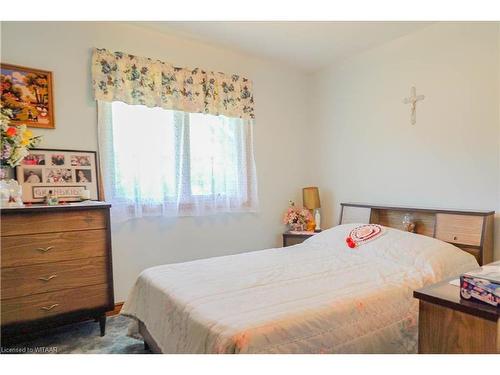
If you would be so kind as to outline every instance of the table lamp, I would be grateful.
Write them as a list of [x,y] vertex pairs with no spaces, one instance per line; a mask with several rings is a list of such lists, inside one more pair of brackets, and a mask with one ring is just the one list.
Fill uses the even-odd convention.
[[321,222],[321,219],[319,210],[321,206],[320,202],[319,191],[318,187],[304,187],[303,190],[303,203],[304,207],[312,211],[313,212],[314,220],[316,225],[315,228],[315,232],[320,232],[321,230],[320,226]]

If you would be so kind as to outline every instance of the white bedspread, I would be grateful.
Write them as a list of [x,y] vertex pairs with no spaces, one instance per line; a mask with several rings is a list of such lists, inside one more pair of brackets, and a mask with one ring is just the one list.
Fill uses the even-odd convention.
[[323,232],[296,246],[259,251],[150,268],[140,274],[121,312],[143,322],[163,353],[416,353],[418,305],[412,295],[412,291],[423,286],[477,267],[477,263],[474,257],[451,245],[435,239],[386,228],[382,236],[352,250],[345,245],[345,238],[356,223],[336,227]]

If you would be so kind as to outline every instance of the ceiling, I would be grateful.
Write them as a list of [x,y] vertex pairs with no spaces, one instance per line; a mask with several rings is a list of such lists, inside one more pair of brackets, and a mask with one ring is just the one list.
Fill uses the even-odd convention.
[[163,33],[176,34],[186,37],[236,50],[264,58],[272,59],[284,62],[306,72],[313,72],[377,45],[413,32],[430,25],[431,22],[259,22],[218,22],[212,21],[166,22],[134,22],[134,24],[156,30]]

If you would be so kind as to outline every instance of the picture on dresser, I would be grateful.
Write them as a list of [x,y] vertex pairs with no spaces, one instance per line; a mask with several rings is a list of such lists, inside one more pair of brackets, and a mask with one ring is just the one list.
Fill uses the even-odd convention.
[[1,99],[3,107],[11,110],[13,117],[11,121],[13,125],[25,125],[29,127],[48,128],[55,128],[53,104],[52,81],[52,73],[48,71],[7,64],[1,63]]
[[63,154],[55,154],[51,155],[51,165],[56,166],[61,166],[65,164],[65,159]]
[[76,169],[76,178],[77,182],[80,182],[87,183],[92,181],[90,170],[82,169]]
[[44,154],[40,154],[30,153],[24,158],[21,164],[26,165],[45,165],[45,156]]
[[54,168],[50,169],[45,169],[47,170],[46,177],[46,181],[44,182],[51,183],[68,183],[73,182],[73,173],[71,169],[57,168]]
[[23,202],[28,203],[39,203],[44,202],[49,192],[58,197],[60,201],[80,201],[83,197],[87,197],[86,190],[89,191],[91,200],[98,200],[98,187],[97,160],[95,151],[62,150],[48,149],[31,149],[30,153],[16,169],[18,182],[21,184],[23,193]]
[[71,166],[90,166],[91,164],[90,158],[88,156],[84,156],[72,155],[71,158]]
[[38,183],[42,182],[42,170],[40,169],[29,169],[25,168],[23,172],[24,174],[24,180],[28,183]]

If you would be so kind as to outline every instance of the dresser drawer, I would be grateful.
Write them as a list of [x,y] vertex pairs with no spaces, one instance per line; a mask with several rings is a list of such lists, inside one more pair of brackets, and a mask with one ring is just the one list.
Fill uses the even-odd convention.
[[436,224],[435,237],[446,242],[475,246],[480,246],[481,242],[482,229],[484,218],[481,216],[446,214],[437,213],[436,216]]
[[2,269],[1,276],[1,294],[2,306],[4,300],[13,298],[22,297],[65,289],[97,284],[102,284],[107,282],[106,257],[91,258],[26,266],[6,268]]
[[87,310],[95,308],[106,307],[110,304],[108,298],[108,287],[106,284],[88,286],[76,289],[68,289],[61,291],[39,294],[36,295],[2,301],[1,322],[2,325],[45,318],[65,313],[81,310]]
[[24,235],[3,237],[1,241],[1,268],[54,262],[92,257],[105,256],[107,252],[107,234],[106,230],[90,230],[88,231],[79,231]]
[[1,235],[5,236],[59,232],[95,229],[105,229],[107,226],[107,211],[100,209],[92,209],[90,210],[83,210],[63,211],[32,213],[28,214],[20,212],[16,213],[3,214],[1,219]]

